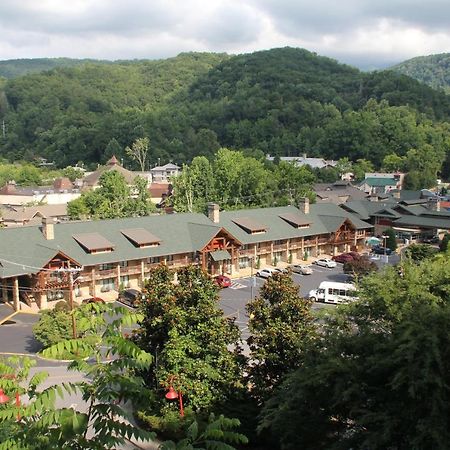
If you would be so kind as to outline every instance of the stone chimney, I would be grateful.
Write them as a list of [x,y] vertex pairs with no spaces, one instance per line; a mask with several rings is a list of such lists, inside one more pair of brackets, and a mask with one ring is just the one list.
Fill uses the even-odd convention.
[[43,217],[42,220],[42,231],[44,236],[46,240],[53,240],[54,238],[54,222],[52,218]]
[[298,200],[298,208],[301,212],[305,214],[309,214],[310,210],[310,205],[309,198],[307,197],[303,197]]
[[211,202],[210,201],[207,205],[208,211],[208,217],[211,221],[215,223],[219,223],[220,218],[219,205],[215,203]]
[[430,197],[427,200],[427,208],[432,211],[436,211],[439,212],[440,210],[440,202],[438,198]]

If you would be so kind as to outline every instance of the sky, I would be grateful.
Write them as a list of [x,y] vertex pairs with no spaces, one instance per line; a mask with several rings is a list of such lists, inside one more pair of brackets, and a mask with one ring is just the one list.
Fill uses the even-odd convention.
[[225,52],[235,54],[286,46],[300,47],[364,69],[382,68],[415,56],[450,52],[450,1],[446,0],[134,0],[0,0],[0,60],[24,58],[59,57],[109,59],[152,59],[172,57],[182,52],[191,51]]

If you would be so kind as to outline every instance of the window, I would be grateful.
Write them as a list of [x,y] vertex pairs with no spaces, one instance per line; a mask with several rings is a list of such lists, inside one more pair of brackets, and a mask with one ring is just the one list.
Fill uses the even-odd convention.
[[100,264],[98,267],[100,271],[107,270],[111,270],[115,268],[115,265],[111,263],[107,263],[109,264]]
[[128,261],[121,261],[119,264],[119,265],[121,268],[129,266],[128,265]]
[[101,280],[101,284],[102,284],[101,288],[101,292],[107,292],[113,290],[114,290],[115,286],[114,282],[114,278],[107,278],[109,279],[105,279]]
[[166,261],[170,262],[173,261],[174,258],[173,255],[169,255],[166,257]]
[[125,288],[129,288],[130,286],[130,281],[129,276],[121,276],[120,278],[120,282],[123,287]]
[[64,292],[59,290],[57,291],[48,291],[47,294],[47,299],[48,301],[52,301],[64,299]]
[[243,258],[239,258],[239,269],[243,269],[249,267],[250,265],[250,259],[246,257],[241,257]]
[[149,257],[147,261],[149,265],[150,264],[158,264],[160,261],[160,257]]

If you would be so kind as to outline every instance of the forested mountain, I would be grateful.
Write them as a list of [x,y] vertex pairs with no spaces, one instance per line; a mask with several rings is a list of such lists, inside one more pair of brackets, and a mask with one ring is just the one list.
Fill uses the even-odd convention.
[[423,56],[410,59],[392,67],[391,70],[404,74],[424,83],[436,89],[442,89],[448,93],[450,93],[450,53],[444,53],[435,55]]
[[113,64],[109,61],[86,59],[56,58],[33,58],[31,59],[15,59],[0,61],[0,76],[9,79],[32,73],[36,73],[54,69],[54,68],[65,67],[73,67],[85,64],[90,62],[94,62],[98,64]]
[[335,159],[346,156],[354,160],[365,157],[379,167],[385,155],[395,154],[402,157],[411,149],[429,152],[431,147],[441,165],[450,141],[449,124],[450,98],[410,78],[391,71],[365,73],[301,49],[282,48],[235,56],[189,53],[168,60],[121,63],[110,65],[91,64],[69,69],[60,69],[10,80],[5,86],[5,97],[0,104],[6,126],[6,136],[1,143],[0,154],[10,159],[19,158],[30,159],[37,155],[50,158],[60,165],[82,161],[89,163],[103,162],[113,153],[126,158],[123,149],[139,137],[149,136],[151,144],[150,162],[172,160],[179,163],[190,161],[196,155],[212,156],[220,147],[248,150],[254,154],[292,155],[306,153]]

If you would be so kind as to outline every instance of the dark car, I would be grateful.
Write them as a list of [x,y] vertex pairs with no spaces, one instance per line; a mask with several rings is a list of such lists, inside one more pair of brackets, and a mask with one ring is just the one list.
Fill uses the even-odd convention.
[[372,253],[380,255],[391,255],[392,251],[390,248],[380,246],[376,246],[372,248]]
[[231,279],[228,277],[223,275],[219,275],[214,278],[214,281],[219,287],[223,288],[230,287],[231,285]]
[[351,261],[355,260],[354,259],[352,256],[347,253],[343,253],[343,254],[333,256],[332,259],[337,262],[339,263],[343,263]]
[[99,303],[104,304],[105,302],[102,298],[98,297],[90,297],[83,300],[82,299],[82,304]]
[[124,291],[120,292],[118,297],[118,301],[128,306],[135,308],[138,306],[141,300],[142,296],[141,292],[135,289],[125,289]]
[[421,239],[422,244],[423,243],[428,244],[436,244],[440,242],[439,236],[426,236]]

